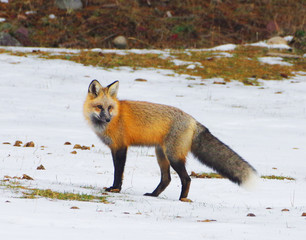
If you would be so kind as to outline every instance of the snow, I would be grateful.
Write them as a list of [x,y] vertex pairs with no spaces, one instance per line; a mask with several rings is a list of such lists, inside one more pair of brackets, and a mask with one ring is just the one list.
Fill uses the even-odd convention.
[[175,65],[180,66],[182,66],[187,65],[186,69],[195,69],[198,65],[201,68],[203,68],[202,64],[198,62],[186,61],[181,60],[177,59],[173,59],[172,61]]
[[273,64],[288,66],[292,66],[293,64],[286,62],[283,61],[283,58],[279,57],[260,57],[262,58],[258,58],[258,60],[264,63],[270,64],[275,65]]
[[[261,47],[276,49],[288,49],[288,50],[292,48],[286,44],[268,44],[268,41],[260,41],[258,42],[249,44],[245,44],[247,45]],[[292,42],[293,36],[286,36],[282,38],[289,43],[291,40]]]
[[0,18],[0,22],[3,22],[7,20],[4,18]]
[[278,49],[291,49],[291,47],[286,44],[267,44],[266,41],[260,41],[260,42],[249,44],[246,45],[261,47],[271,48]]
[[213,51],[228,51],[235,50],[237,46],[238,45],[232,44],[226,44],[219,46],[218,46],[210,49]]
[[288,42],[292,41],[294,37],[289,35],[290,36],[285,36],[284,39]]
[[54,14],[50,14],[49,17],[51,19],[56,19],[56,16]]
[[198,49],[187,49],[187,51],[196,51],[194,52],[201,51],[225,51],[223,52],[227,51],[231,51],[236,49],[237,45],[233,44],[226,44],[218,46],[212,48]]
[[28,15],[36,14],[38,12],[34,11],[26,11],[25,14]]
[[233,57],[233,55],[227,52],[217,52],[213,54],[217,56],[216,57],[220,58],[225,57]]
[[[207,79],[204,86],[201,79],[188,80],[188,76],[176,74],[170,71],[153,69],[134,70],[127,68],[108,70],[61,60],[45,60],[30,56],[22,57],[0,54],[0,157],[0,180],[5,176],[20,177],[24,174],[34,177],[34,181],[17,180],[26,186],[57,191],[102,195],[103,187],[112,185],[113,169],[110,151],[103,145],[86,124],[82,115],[82,105],[86,95],[88,86],[92,79],[98,79],[104,86],[116,80],[120,80],[119,99],[143,100],[176,106],[193,116],[210,129],[212,133],[236,151],[256,169],[260,175],[277,175],[294,177],[297,181],[260,179],[256,191],[246,191],[225,179],[192,179],[189,197],[193,203],[178,202],[180,191],[180,181],[177,175],[171,170],[172,182],[159,198],[145,197],[144,193],[152,191],[159,182],[160,175],[153,148],[129,148],[122,192],[110,194],[108,200],[114,204],[43,199],[20,199],[21,192],[0,185],[0,239],[63,239],[101,238],[106,239],[254,239],[301,239],[306,234],[305,217],[300,217],[306,210],[305,172],[306,140],[306,75],[302,71],[298,77],[281,81],[261,81],[262,87],[246,86],[236,82],[220,85],[212,84],[217,79]],[[212,171],[189,156],[187,163],[188,172]],[[17,140],[35,142],[35,148],[15,147],[11,146]],[[71,154],[74,144],[96,145],[89,150],[77,150],[77,154]],[[41,164],[45,165],[46,170],[35,170]],[[136,82],[136,78],[144,78],[148,82]],[[31,51],[30,48],[17,48],[23,51]],[[256,217],[246,217],[250,213],[254,213]],[[63,145],[68,140],[72,145]],[[1,143],[10,141],[10,146]],[[70,209],[75,205],[80,209]],[[217,221],[204,222],[208,219]]]

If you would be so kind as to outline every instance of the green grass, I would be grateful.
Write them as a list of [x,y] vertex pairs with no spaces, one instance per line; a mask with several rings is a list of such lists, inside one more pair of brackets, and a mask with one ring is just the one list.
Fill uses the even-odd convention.
[[269,175],[265,175],[260,177],[264,179],[275,180],[297,180],[294,178],[290,177],[286,176],[288,177],[283,176]]
[[193,171],[192,171],[190,175],[191,177],[200,178],[210,178],[208,179],[214,178],[220,179],[222,178],[226,178],[221,175],[216,173],[208,173],[200,172],[202,173],[197,173]]
[[28,191],[24,192],[23,193],[23,197],[32,199],[34,198],[41,197],[45,198],[62,200],[81,201],[92,202],[92,201],[96,202],[109,203],[106,196],[98,196],[81,193],[61,192],[54,191],[50,189],[28,189]]
[[[213,178],[217,179],[224,178],[226,178],[221,175],[216,173],[207,173],[203,172],[199,173],[196,173],[192,171],[190,175],[191,177],[200,178],[209,178],[209,179]],[[296,180],[295,178],[282,176],[272,175],[263,175],[259,178],[271,180],[292,180],[290,181]]]
[[45,198],[62,200],[79,201],[94,202],[98,202],[107,204],[111,203],[106,199],[108,199],[108,195],[98,196],[90,194],[79,193],[67,192],[62,192],[54,191],[50,189],[44,189],[32,188],[25,186],[23,186],[21,182],[14,179],[9,179],[5,178],[5,179],[0,181],[0,187],[2,187],[6,189],[16,190],[16,193],[21,193],[22,195],[23,196],[20,198],[33,199],[40,197]]

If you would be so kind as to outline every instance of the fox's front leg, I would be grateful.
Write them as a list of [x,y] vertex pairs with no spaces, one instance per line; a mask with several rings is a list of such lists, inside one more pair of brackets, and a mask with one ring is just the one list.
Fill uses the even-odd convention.
[[114,167],[114,181],[112,186],[108,188],[106,188],[106,191],[113,192],[120,192],[122,184],[123,174],[126,160],[127,148],[128,147],[123,147],[125,148],[117,149],[111,149]]

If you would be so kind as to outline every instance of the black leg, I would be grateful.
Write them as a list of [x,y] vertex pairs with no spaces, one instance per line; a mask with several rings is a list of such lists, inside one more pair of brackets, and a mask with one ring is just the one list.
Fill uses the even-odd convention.
[[162,148],[158,146],[156,148],[156,155],[161,172],[161,180],[159,184],[156,188],[152,193],[146,193],[145,196],[153,196],[155,197],[165,190],[165,189],[169,184],[171,180],[170,173],[170,165],[169,161],[166,157]]
[[180,200],[190,202],[189,198],[188,200],[187,198],[189,191],[191,180],[191,179],[188,174],[185,167],[185,161],[175,160],[170,160],[171,167],[177,172],[180,178],[182,186],[180,197]]
[[127,147],[116,150],[112,150],[112,154],[114,167],[114,179],[113,186],[110,187],[105,190],[107,191],[120,192],[122,184],[123,175],[126,159],[127,151]]

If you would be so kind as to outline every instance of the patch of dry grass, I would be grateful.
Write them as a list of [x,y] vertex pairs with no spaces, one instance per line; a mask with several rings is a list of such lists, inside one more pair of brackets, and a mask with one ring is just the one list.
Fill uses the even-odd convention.
[[108,197],[104,195],[102,196],[98,196],[90,194],[79,193],[67,192],[62,192],[54,191],[50,189],[42,189],[32,188],[25,186],[21,183],[21,179],[20,177],[18,182],[15,178],[10,177],[6,175],[4,179],[0,181],[0,187],[13,190],[17,193],[21,193],[22,194],[22,198],[32,199],[40,197],[52,199],[64,200],[79,201],[97,202],[106,203],[106,204],[110,203],[107,199]]
[[[50,59],[59,59],[73,61],[88,66],[101,67],[105,69],[124,67],[129,67],[135,70],[142,68],[154,68],[172,70],[176,73],[181,74],[198,77],[202,79],[219,78],[223,78],[225,82],[236,80],[248,85],[258,85],[258,79],[271,80],[279,80],[294,76],[296,71],[305,71],[305,58],[283,58],[294,65],[290,66],[272,64],[267,64],[259,61],[257,58],[267,56],[268,49],[264,48],[247,46],[239,46],[235,50],[227,52],[229,56],[222,56],[222,52],[214,51],[171,51],[166,59],[162,54],[149,53],[151,54],[137,54],[126,51],[125,54],[108,53],[85,50],[78,53],[60,53],[54,54],[49,52],[35,51],[31,53],[19,52],[10,52],[1,50],[0,53],[6,52],[18,56],[34,55],[41,58]],[[182,61],[180,65],[174,63],[175,59]],[[192,69],[188,67],[194,62],[194,66]]]

